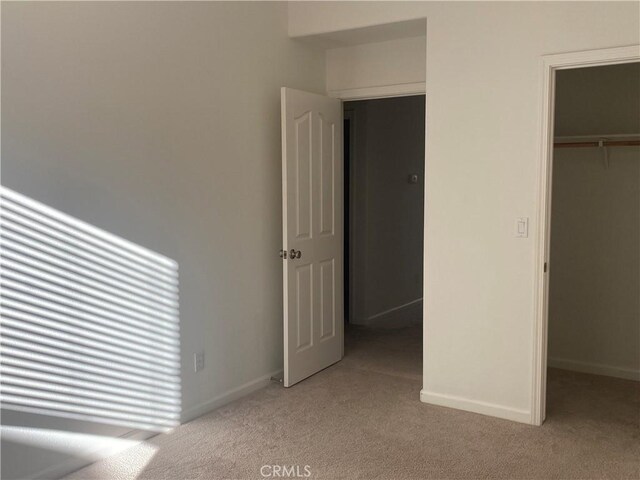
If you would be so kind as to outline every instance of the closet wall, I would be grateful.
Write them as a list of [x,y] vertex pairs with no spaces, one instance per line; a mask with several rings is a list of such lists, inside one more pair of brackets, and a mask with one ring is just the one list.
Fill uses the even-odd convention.
[[[640,147],[616,147],[609,149],[609,164],[605,165],[604,152],[598,148],[556,148],[554,152],[550,275],[549,331],[549,365],[574,370],[640,380]],[[624,65],[561,71],[557,77],[556,114],[556,136],[624,134],[640,134],[640,64]]]

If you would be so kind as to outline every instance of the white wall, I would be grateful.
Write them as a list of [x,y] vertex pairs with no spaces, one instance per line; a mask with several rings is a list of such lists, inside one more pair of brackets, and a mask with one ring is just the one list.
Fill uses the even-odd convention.
[[[345,110],[350,111],[353,124],[352,184],[355,214],[353,220],[351,255],[353,288],[351,292],[354,303],[354,317],[349,321],[356,324],[396,327],[422,322],[422,276],[424,176],[424,131],[425,103],[424,96],[407,96],[407,97],[371,100],[345,103]],[[409,184],[408,178],[410,174],[418,174],[418,184]]]
[[[282,340],[281,233],[280,86],[286,86],[318,92],[325,91],[324,51],[290,40],[287,35],[287,8],[285,3],[44,2],[2,4],[2,184],[60,210],[178,261],[180,270],[180,293],[183,407],[187,420],[248,388],[266,384],[271,373],[282,368]],[[52,456],[44,465],[36,463],[43,458],[18,449],[10,456],[3,455],[3,477],[27,476],[68,456]],[[206,369],[193,373],[193,353],[205,351]]]
[[[540,55],[637,44],[640,25],[639,4],[627,2],[297,2],[289,5],[289,34],[296,37],[416,18],[427,17],[427,129],[425,202],[424,371],[422,400],[527,422],[531,421],[534,306],[534,239],[537,233],[536,212],[540,140],[539,123],[541,100]],[[514,238],[514,222],[520,216],[530,217],[529,238]]]
[[617,147],[610,149],[610,165],[605,169],[602,153],[596,148],[555,149],[554,156],[552,220],[551,231],[549,315],[549,338],[548,353],[550,366],[640,380],[640,147]]
[[[557,367],[640,380],[640,147],[616,147],[609,149],[609,166],[605,167],[603,152],[597,148],[556,148],[554,152],[550,268],[549,317],[549,364]],[[556,81],[556,133],[563,135],[572,135],[640,133],[640,63],[560,71]]]
[[399,86],[425,83],[426,42],[425,37],[416,37],[328,49],[326,53],[327,89],[331,96],[349,95],[349,90],[395,85]]

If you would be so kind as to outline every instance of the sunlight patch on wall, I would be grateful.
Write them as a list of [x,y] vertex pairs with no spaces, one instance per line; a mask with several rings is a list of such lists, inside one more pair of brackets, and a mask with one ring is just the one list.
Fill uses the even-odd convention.
[[178,291],[178,266],[176,262],[62,213],[4,187],[0,187],[0,363],[1,385],[0,402],[3,409],[159,431],[170,429],[179,423],[181,395],[180,386]]

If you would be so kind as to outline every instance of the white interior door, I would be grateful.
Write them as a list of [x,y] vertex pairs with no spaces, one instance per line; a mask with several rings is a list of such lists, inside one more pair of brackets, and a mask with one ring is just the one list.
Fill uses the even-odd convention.
[[284,332],[284,386],[288,387],[340,360],[344,350],[343,285],[343,172],[342,109],[340,100],[282,87],[281,96],[282,106],[283,232]]

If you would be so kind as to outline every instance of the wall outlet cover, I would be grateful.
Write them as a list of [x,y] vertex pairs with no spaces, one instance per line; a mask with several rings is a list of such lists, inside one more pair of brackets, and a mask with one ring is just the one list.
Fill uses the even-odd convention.
[[204,369],[205,365],[205,355],[203,351],[202,352],[198,352],[194,354],[194,372],[198,372]]

